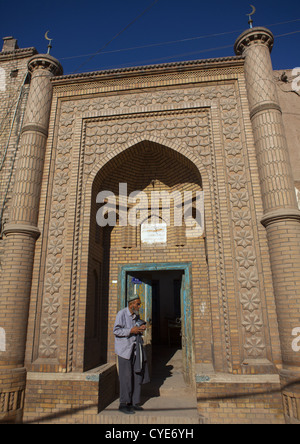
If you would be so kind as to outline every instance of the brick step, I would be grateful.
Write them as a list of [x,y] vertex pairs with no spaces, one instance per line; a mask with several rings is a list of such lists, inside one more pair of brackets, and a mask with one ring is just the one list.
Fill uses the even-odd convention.
[[99,423],[106,424],[198,424],[202,423],[201,419],[198,413],[196,403],[196,397],[181,390],[179,391],[174,389],[172,394],[170,389],[167,394],[159,396],[147,397],[146,392],[143,392],[142,405],[145,410],[136,412],[134,415],[127,415],[122,413],[118,410],[119,404],[119,399],[116,400],[98,415]]
[[147,387],[143,387],[143,394],[148,397],[162,396],[179,397],[191,397],[195,396],[193,390],[189,387],[180,387],[179,391],[178,388],[175,384],[164,384],[160,386],[155,387],[155,381],[151,381],[151,386]]
[[197,410],[197,403],[195,391],[186,385],[182,372],[182,353],[181,349],[170,349],[162,347],[160,353],[157,351],[154,361],[156,365],[154,365],[151,382],[142,386],[142,405],[145,411],[137,412],[133,415],[127,415],[122,413],[118,410],[119,406],[119,399],[115,400],[98,415],[98,422],[102,424],[201,424],[202,422]]
[[199,416],[189,417],[167,416],[158,415],[154,416],[150,415],[149,416],[137,414],[133,415],[117,415],[113,416],[103,415],[99,414],[99,424],[111,425],[118,424],[130,424],[134,425],[143,424],[147,425],[148,424],[174,424],[178,425],[187,424],[200,424],[203,422]]

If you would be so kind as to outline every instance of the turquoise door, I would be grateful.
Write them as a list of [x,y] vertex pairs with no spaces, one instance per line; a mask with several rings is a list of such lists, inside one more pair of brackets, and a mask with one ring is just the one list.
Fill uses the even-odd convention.
[[[129,294],[138,294],[141,299],[143,305],[140,312],[141,317],[147,322],[147,330],[144,337],[149,366],[151,368],[152,360],[152,306],[154,306],[153,314],[155,315],[155,301],[152,301],[152,291],[151,272],[171,270],[183,270],[180,295],[181,309],[181,327],[183,360],[183,374],[187,384],[191,385],[195,383],[194,374],[194,361],[193,346],[194,342],[193,327],[193,314],[191,288],[191,263],[168,263],[142,264],[133,264],[120,266],[119,277],[120,286],[119,301],[119,305],[120,309],[127,305],[127,299]],[[155,287],[153,293],[155,297]],[[154,280],[153,285],[156,285]]]
[[145,349],[150,370],[152,366],[152,289],[151,280],[144,277],[139,273],[132,272],[127,274],[127,301],[131,295],[137,295],[141,299],[140,318],[147,322],[147,326],[146,330],[143,336]]

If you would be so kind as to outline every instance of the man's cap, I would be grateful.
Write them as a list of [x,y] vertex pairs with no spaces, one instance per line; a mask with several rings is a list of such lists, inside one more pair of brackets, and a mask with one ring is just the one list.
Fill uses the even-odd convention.
[[130,295],[128,298],[127,302],[129,303],[137,299],[140,299],[140,296],[138,295]]

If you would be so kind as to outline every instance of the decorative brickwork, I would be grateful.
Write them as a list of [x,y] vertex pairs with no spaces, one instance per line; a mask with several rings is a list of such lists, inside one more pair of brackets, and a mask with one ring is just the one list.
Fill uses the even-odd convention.
[[[4,260],[2,274],[2,289],[5,295],[0,298],[0,324],[5,331],[6,337],[6,349],[1,352],[0,363],[2,369],[23,367],[24,363],[26,334],[35,242],[40,233],[37,227],[40,187],[43,169],[44,155],[52,92],[49,80],[53,67],[61,73],[58,63],[51,56],[39,57],[35,56],[29,61],[29,66],[32,71],[32,81],[25,114],[21,140],[20,150],[13,193],[10,223],[5,226],[3,231],[6,237],[6,245],[7,253]],[[11,402],[8,403],[8,412],[18,415],[21,397],[11,394],[9,399],[14,399],[13,404],[15,408],[11,408]],[[25,383],[23,372],[20,377],[18,391],[24,393]],[[5,378],[6,371],[2,370]]]
[[0,237],[0,280],[1,278],[3,257],[5,249],[5,240],[2,235],[2,231],[5,224],[9,222],[10,218],[10,210],[13,186],[15,181],[15,175],[19,152],[20,144],[20,135],[24,118],[25,107],[27,102],[29,89],[27,71],[27,64],[29,59],[37,52],[33,48],[26,50],[16,50],[12,52],[0,52],[0,58],[1,72],[3,73],[0,94],[1,105],[0,114],[0,125],[1,129],[0,136],[0,206],[1,204],[0,215],[1,230]]
[[[124,267],[139,267],[147,273],[171,269],[174,263],[180,272],[189,274],[189,280],[182,280],[187,297],[181,299],[182,316],[188,313],[188,338],[182,328],[184,375],[197,396],[199,414],[203,423],[230,422],[285,422],[299,419],[297,386],[291,384],[290,366],[294,367],[294,382],[300,355],[292,351],[291,327],[296,327],[300,312],[297,296],[299,285],[300,218],[289,156],[269,52],[273,44],[273,35],[262,27],[242,33],[235,46],[237,57],[63,76],[58,62],[50,56],[34,56],[29,63],[31,82],[22,129],[9,218],[4,228],[6,253],[1,277],[4,294],[0,299],[0,327],[4,333],[0,351],[0,421],[18,421],[24,412],[24,422],[99,422],[98,412],[114,398],[117,377],[112,328],[125,290]],[[171,223],[165,226],[166,239],[162,243],[147,244],[141,236],[141,226],[120,226],[120,207],[116,211],[116,226],[99,228],[95,219],[100,206],[96,199],[100,191],[111,191],[121,207],[120,183],[127,185],[127,197],[133,191],[142,190],[150,201],[152,191],[204,193],[203,230],[198,238],[189,229],[187,220],[181,228],[172,223],[177,204],[173,200],[170,207]],[[155,217],[164,222],[162,201],[155,210]],[[133,208],[128,202],[125,214]],[[284,364],[280,379],[278,372]]]
[[[298,302],[300,282],[300,214],[296,198],[293,178],[280,107],[273,77],[272,66],[269,51],[273,43],[273,37],[269,30],[262,28],[255,28],[239,36],[235,47],[237,55],[244,51],[245,57],[245,72],[252,124],[257,156],[264,211],[262,222],[266,229],[268,237],[279,327],[283,364],[285,369],[291,368],[295,373],[296,367],[300,377],[300,356],[291,345],[291,336],[293,329],[299,325],[300,309]],[[284,381],[289,380],[285,374]],[[299,389],[295,387],[297,394]]]
[[[63,102],[57,143],[56,168],[53,181],[52,203],[50,212],[48,252],[46,265],[45,294],[43,306],[45,317],[41,317],[40,357],[53,359],[58,354],[58,346],[55,340],[59,326],[62,284],[64,280],[64,242],[70,192],[70,172],[75,159],[71,157],[74,150],[74,126],[79,112],[89,117],[91,112],[98,113],[105,109],[122,110],[122,114],[84,120],[81,162],[80,170],[78,196],[86,195],[85,186],[85,178],[92,177],[99,171],[101,158],[108,158],[111,149],[115,156],[132,146],[140,140],[165,141],[165,145],[177,150],[186,146],[185,150],[181,152],[193,159],[199,159],[201,167],[217,186],[217,177],[215,162],[215,155],[211,141],[211,116],[202,106],[197,110],[194,105],[204,99],[207,106],[212,99],[217,107],[220,102],[220,110],[224,116],[223,125],[223,141],[227,156],[229,190],[236,230],[233,234],[238,252],[236,264],[241,273],[239,280],[241,287],[241,308],[246,310],[248,297],[251,302],[243,323],[245,330],[245,357],[262,357],[265,347],[265,340],[259,337],[263,324],[259,313],[260,299],[257,289],[258,279],[255,269],[256,255],[251,248],[252,242],[250,212],[247,208],[249,204],[249,198],[245,186],[245,166],[242,154],[243,150],[234,88],[232,83],[218,87],[191,88],[182,91],[118,96],[104,99],[86,99],[79,102]],[[220,268],[222,279],[220,289],[225,323],[224,326],[228,365],[232,368],[231,358],[229,320],[226,322],[228,310],[222,253],[220,249]],[[180,110],[175,110],[138,113],[133,117],[127,112],[133,104],[138,109],[146,106],[159,108],[170,102],[175,97],[177,107],[188,104],[190,99],[193,106]],[[217,187],[209,189],[209,195],[218,205]],[[76,273],[78,250],[75,250],[73,277]],[[78,281],[74,279],[74,291],[78,288]],[[217,216],[217,227],[220,227],[220,216]],[[71,318],[70,325],[74,326],[76,321]],[[81,210],[79,206],[76,215],[80,216]],[[73,346],[69,344],[69,352],[73,351]],[[74,333],[70,333],[70,338],[74,338]],[[71,360],[68,365],[72,368]]]
[[[46,252],[37,248],[36,263],[45,261],[45,266],[34,271],[34,282],[44,283],[38,287],[33,283],[33,306],[37,305],[39,315],[30,317],[29,332],[35,332],[35,337],[30,333],[27,353],[29,366],[36,371],[40,368],[55,370],[63,369],[80,371],[96,363],[97,353],[84,354],[84,350],[90,349],[84,319],[89,319],[89,297],[84,289],[91,288],[94,271],[101,267],[104,276],[109,273],[109,282],[118,281],[118,268],[121,264],[178,261],[184,262],[194,255],[193,276],[193,315],[195,333],[200,328],[202,335],[195,334],[193,349],[195,362],[215,362],[215,370],[239,373],[247,371],[244,362],[255,372],[260,368],[263,359],[265,368],[273,369],[271,363],[278,355],[275,336],[271,354],[269,327],[264,322],[263,308],[267,297],[270,313],[274,308],[271,292],[264,287],[270,279],[270,272],[257,254],[254,239],[261,238],[261,248],[266,249],[266,241],[261,229],[257,231],[252,198],[260,205],[260,193],[252,197],[248,166],[254,159],[253,155],[248,158],[251,140],[246,141],[242,133],[243,113],[240,108],[238,95],[245,93],[242,77],[238,86],[235,78],[227,82],[214,80],[214,85],[200,85],[168,89],[111,95],[85,97],[82,89],[83,98],[67,100],[60,79],[55,89],[54,106],[49,128],[56,117],[56,135],[48,140],[45,171],[50,171],[50,180],[42,191],[42,196],[49,196],[40,209],[47,208],[44,236]],[[119,180],[132,184],[131,189],[139,189],[142,184],[138,178],[139,172],[137,160],[148,156],[148,184],[153,171],[156,185],[160,190],[162,177],[158,177],[159,167],[155,167],[154,158],[162,165],[173,165],[170,170],[176,174],[179,184],[179,170],[187,167],[197,175],[205,193],[206,245],[200,238],[197,254],[194,249],[195,243],[184,241],[184,246],[176,247],[169,236],[167,249],[142,249],[137,234],[126,235],[127,248],[123,243],[124,235],[116,228],[110,232],[110,243],[101,245],[102,233],[96,234],[95,213],[95,196],[102,188],[116,190]],[[99,359],[114,361],[112,330],[117,304],[118,287],[106,282],[109,300],[109,313],[104,302],[102,326],[106,324],[104,354]],[[242,336],[235,335],[231,326],[240,324]],[[209,295],[207,276],[217,284],[212,287]],[[98,83],[99,91],[108,86],[108,80]],[[258,278],[263,266],[265,271],[265,283]],[[211,348],[211,335],[214,339],[214,357]],[[200,305],[208,307],[204,312],[200,312]],[[235,258],[233,268],[228,257]],[[208,268],[204,257],[207,248]],[[112,259],[104,265],[106,255]],[[198,76],[191,73],[194,83]],[[233,307],[239,307],[238,317]],[[221,309],[222,319],[216,315]],[[185,73],[182,78],[190,81]],[[225,158],[226,170],[222,167]],[[87,311],[81,309],[87,304]],[[227,209],[231,211],[229,219]],[[271,328],[276,331],[276,324]]]

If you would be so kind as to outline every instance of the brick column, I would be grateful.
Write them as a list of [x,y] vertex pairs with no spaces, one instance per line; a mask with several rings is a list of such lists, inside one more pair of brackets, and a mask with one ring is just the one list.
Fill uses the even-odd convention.
[[6,249],[2,273],[0,305],[0,326],[5,335],[5,340],[0,351],[0,400],[4,402],[0,408],[0,420],[19,420],[22,412],[26,373],[23,367],[24,361],[28,314],[35,243],[40,233],[37,226],[40,194],[45,150],[52,97],[52,87],[50,79],[55,75],[62,74],[62,68],[58,61],[49,55],[36,55],[28,62],[28,68],[31,75],[30,91],[24,117],[20,147],[20,155],[17,168],[11,208],[10,221],[4,228],[4,234],[6,238]]
[[295,195],[294,184],[283,123],[281,110],[277,94],[270,54],[274,41],[273,35],[268,29],[258,27],[248,30],[239,36],[235,44],[235,51],[237,55],[243,54],[245,58],[245,73],[252,125],[257,156],[264,211],[263,217],[261,221],[266,228],[269,246],[278,320],[284,370],[282,374],[300,376],[300,353],[293,351],[292,344],[293,339],[292,332],[294,328],[300,326],[300,216]]

